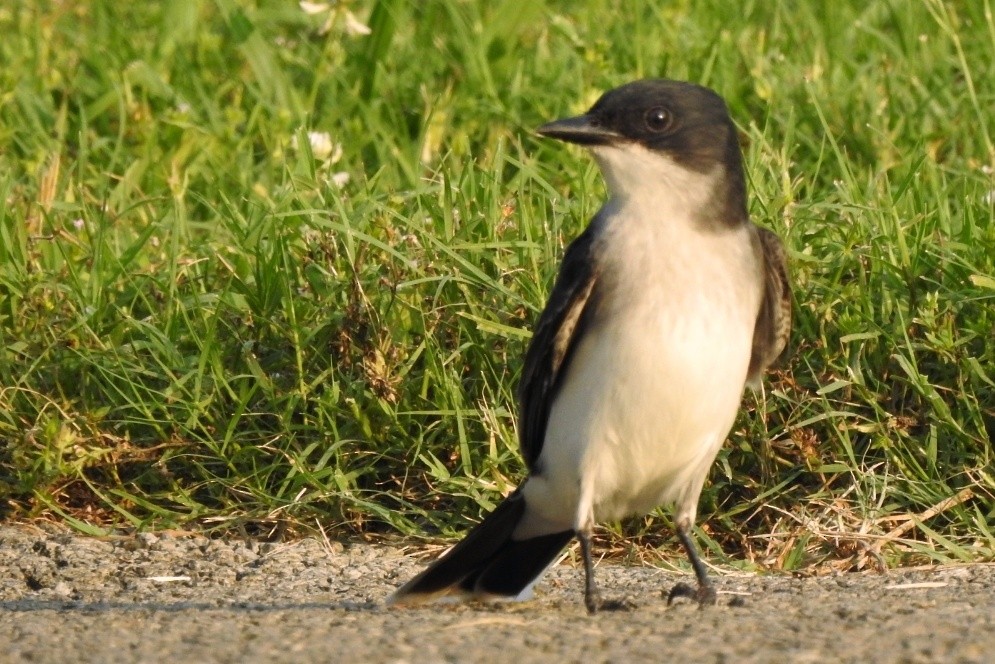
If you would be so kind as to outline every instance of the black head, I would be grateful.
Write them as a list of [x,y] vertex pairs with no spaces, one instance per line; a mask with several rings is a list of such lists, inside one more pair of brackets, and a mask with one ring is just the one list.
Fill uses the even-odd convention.
[[666,154],[682,165],[703,172],[711,171],[718,164],[724,164],[732,172],[741,172],[741,158],[735,129],[722,98],[710,89],[690,83],[660,79],[647,79],[630,83],[606,92],[587,113],[580,116],[550,122],[537,130],[539,134],[565,141],[594,147],[636,143],[648,149]]

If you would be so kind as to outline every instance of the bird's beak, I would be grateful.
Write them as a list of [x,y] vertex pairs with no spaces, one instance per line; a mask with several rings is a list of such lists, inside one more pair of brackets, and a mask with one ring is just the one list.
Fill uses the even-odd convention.
[[540,135],[568,142],[584,145],[605,145],[618,142],[622,136],[597,124],[591,115],[585,114],[579,116],[557,120],[544,124],[536,130]]

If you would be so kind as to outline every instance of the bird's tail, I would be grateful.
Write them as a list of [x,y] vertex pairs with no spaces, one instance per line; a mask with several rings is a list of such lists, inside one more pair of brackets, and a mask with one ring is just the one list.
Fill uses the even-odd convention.
[[518,596],[537,579],[574,535],[572,529],[521,540],[512,539],[512,535],[525,514],[526,503],[523,495],[517,491],[504,501],[461,541],[422,572],[395,592],[388,600],[388,604],[413,604],[429,601],[445,595],[481,598],[513,598]]

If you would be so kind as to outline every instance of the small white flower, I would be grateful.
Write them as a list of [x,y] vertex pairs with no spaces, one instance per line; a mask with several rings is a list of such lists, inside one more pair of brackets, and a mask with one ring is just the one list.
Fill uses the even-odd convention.
[[313,153],[316,158],[324,160],[331,154],[335,148],[331,140],[329,133],[325,132],[308,132],[307,136]]
[[[307,137],[314,157],[320,160],[335,163],[341,158],[343,149],[341,144],[333,143],[328,132],[309,131]],[[292,145],[295,150],[299,147],[296,133],[292,139]]]
[[72,221],[72,224],[77,231],[84,229],[85,224],[84,220],[81,218],[77,218]]
[[334,185],[339,188],[343,187],[350,181],[351,177],[349,173],[344,171],[333,173],[330,178],[330,182]]
[[302,1],[298,3],[300,7],[307,15],[314,15],[328,11],[332,8],[328,3],[319,3]]
[[348,9],[345,13],[345,30],[347,34],[358,36],[365,36],[371,34],[372,30],[365,24],[359,21]]

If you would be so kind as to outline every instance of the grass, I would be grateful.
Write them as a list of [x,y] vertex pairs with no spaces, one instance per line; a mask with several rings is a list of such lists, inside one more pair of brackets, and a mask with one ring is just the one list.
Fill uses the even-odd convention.
[[[596,169],[580,151],[537,140],[530,129],[547,120],[583,109],[605,89],[644,75],[696,80],[722,92],[742,130],[754,220],[779,232],[789,247],[797,306],[791,357],[772,374],[764,394],[750,397],[702,495],[700,536],[713,557],[757,568],[812,569],[995,558],[995,484],[990,433],[995,430],[995,82],[992,3],[867,1],[774,3],[660,2],[621,12],[613,2],[354,2],[310,14],[287,2],[69,3],[19,1],[0,13],[0,306],[0,490],[7,519],[59,518],[88,533],[123,527],[324,528],[342,536],[367,532],[450,538],[464,530],[521,479],[513,393],[529,331],[547,295],[565,243],[578,234],[605,196]],[[650,555],[625,543],[672,544],[664,512],[606,529],[618,553]],[[352,18],[369,25],[371,35],[353,34]]]

